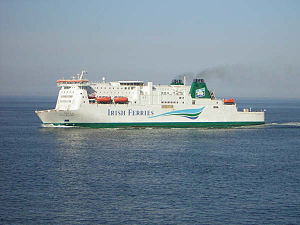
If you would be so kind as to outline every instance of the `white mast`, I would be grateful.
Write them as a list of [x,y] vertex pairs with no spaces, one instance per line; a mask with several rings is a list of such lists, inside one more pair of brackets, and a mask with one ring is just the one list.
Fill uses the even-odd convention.
[[84,74],[87,74],[87,71],[86,70],[82,70],[82,71],[79,77],[78,76],[79,80],[82,80],[84,76]]

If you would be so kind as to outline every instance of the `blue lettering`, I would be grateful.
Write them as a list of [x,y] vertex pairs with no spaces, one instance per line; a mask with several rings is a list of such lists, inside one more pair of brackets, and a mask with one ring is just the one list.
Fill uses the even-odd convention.
[[125,111],[121,110],[122,111],[117,111],[119,116],[125,116]]
[[[127,111],[127,115],[130,116],[150,116],[154,115],[154,112],[151,110],[138,110],[128,109]],[[110,111],[108,108],[108,115],[113,116],[126,116],[126,111],[124,110],[120,110]]]

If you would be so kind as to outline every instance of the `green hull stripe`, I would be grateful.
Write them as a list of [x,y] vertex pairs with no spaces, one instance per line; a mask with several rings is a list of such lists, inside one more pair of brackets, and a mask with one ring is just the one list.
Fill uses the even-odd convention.
[[260,125],[265,123],[260,121],[259,121],[257,122],[163,122],[155,123],[151,122],[147,123],[148,122],[136,123],[45,123],[47,124],[51,124],[55,126],[73,126],[80,127],[99,128],[111,128],[132,127],[152,127],[173,128],[186,128],[207,127],[235,127],[239,126]]

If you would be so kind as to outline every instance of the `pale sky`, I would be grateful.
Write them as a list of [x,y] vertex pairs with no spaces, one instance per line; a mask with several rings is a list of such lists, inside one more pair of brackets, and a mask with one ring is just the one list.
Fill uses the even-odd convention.
[[0,96],[56,96],[58,92],[55,81],[63,77],[68,78],[78,73],[83,69],[88,70],[88,80],[99,81],[104,75],[108,81],[119,80],[137,80],[152,81],[156,84],[168,84],[173,78],[182,74],[199,74],[207,80],[209,88],[214,90],[216,96],[257,97],[283,97],[300,98],[300,1],[252,0],[230,0],[216,1],[184,0],[180,1],[172,0],[127,0],[119,1],[109,0],[103,1],[47,0],[0,0]]

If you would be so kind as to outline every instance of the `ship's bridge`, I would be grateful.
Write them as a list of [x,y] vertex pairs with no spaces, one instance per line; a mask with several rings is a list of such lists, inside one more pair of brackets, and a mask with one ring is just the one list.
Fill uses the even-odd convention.
[[85,73],[86,74],[88,73],[84,70],[82,70],[81,74],[77,74],[77,77],[74,76],[72,79],[64,79],[64,78],[60,80],[56,80],[57,86],[62,87],[75,86],[73,85],[80,86],[89,86],[89,80],[83,78]]

